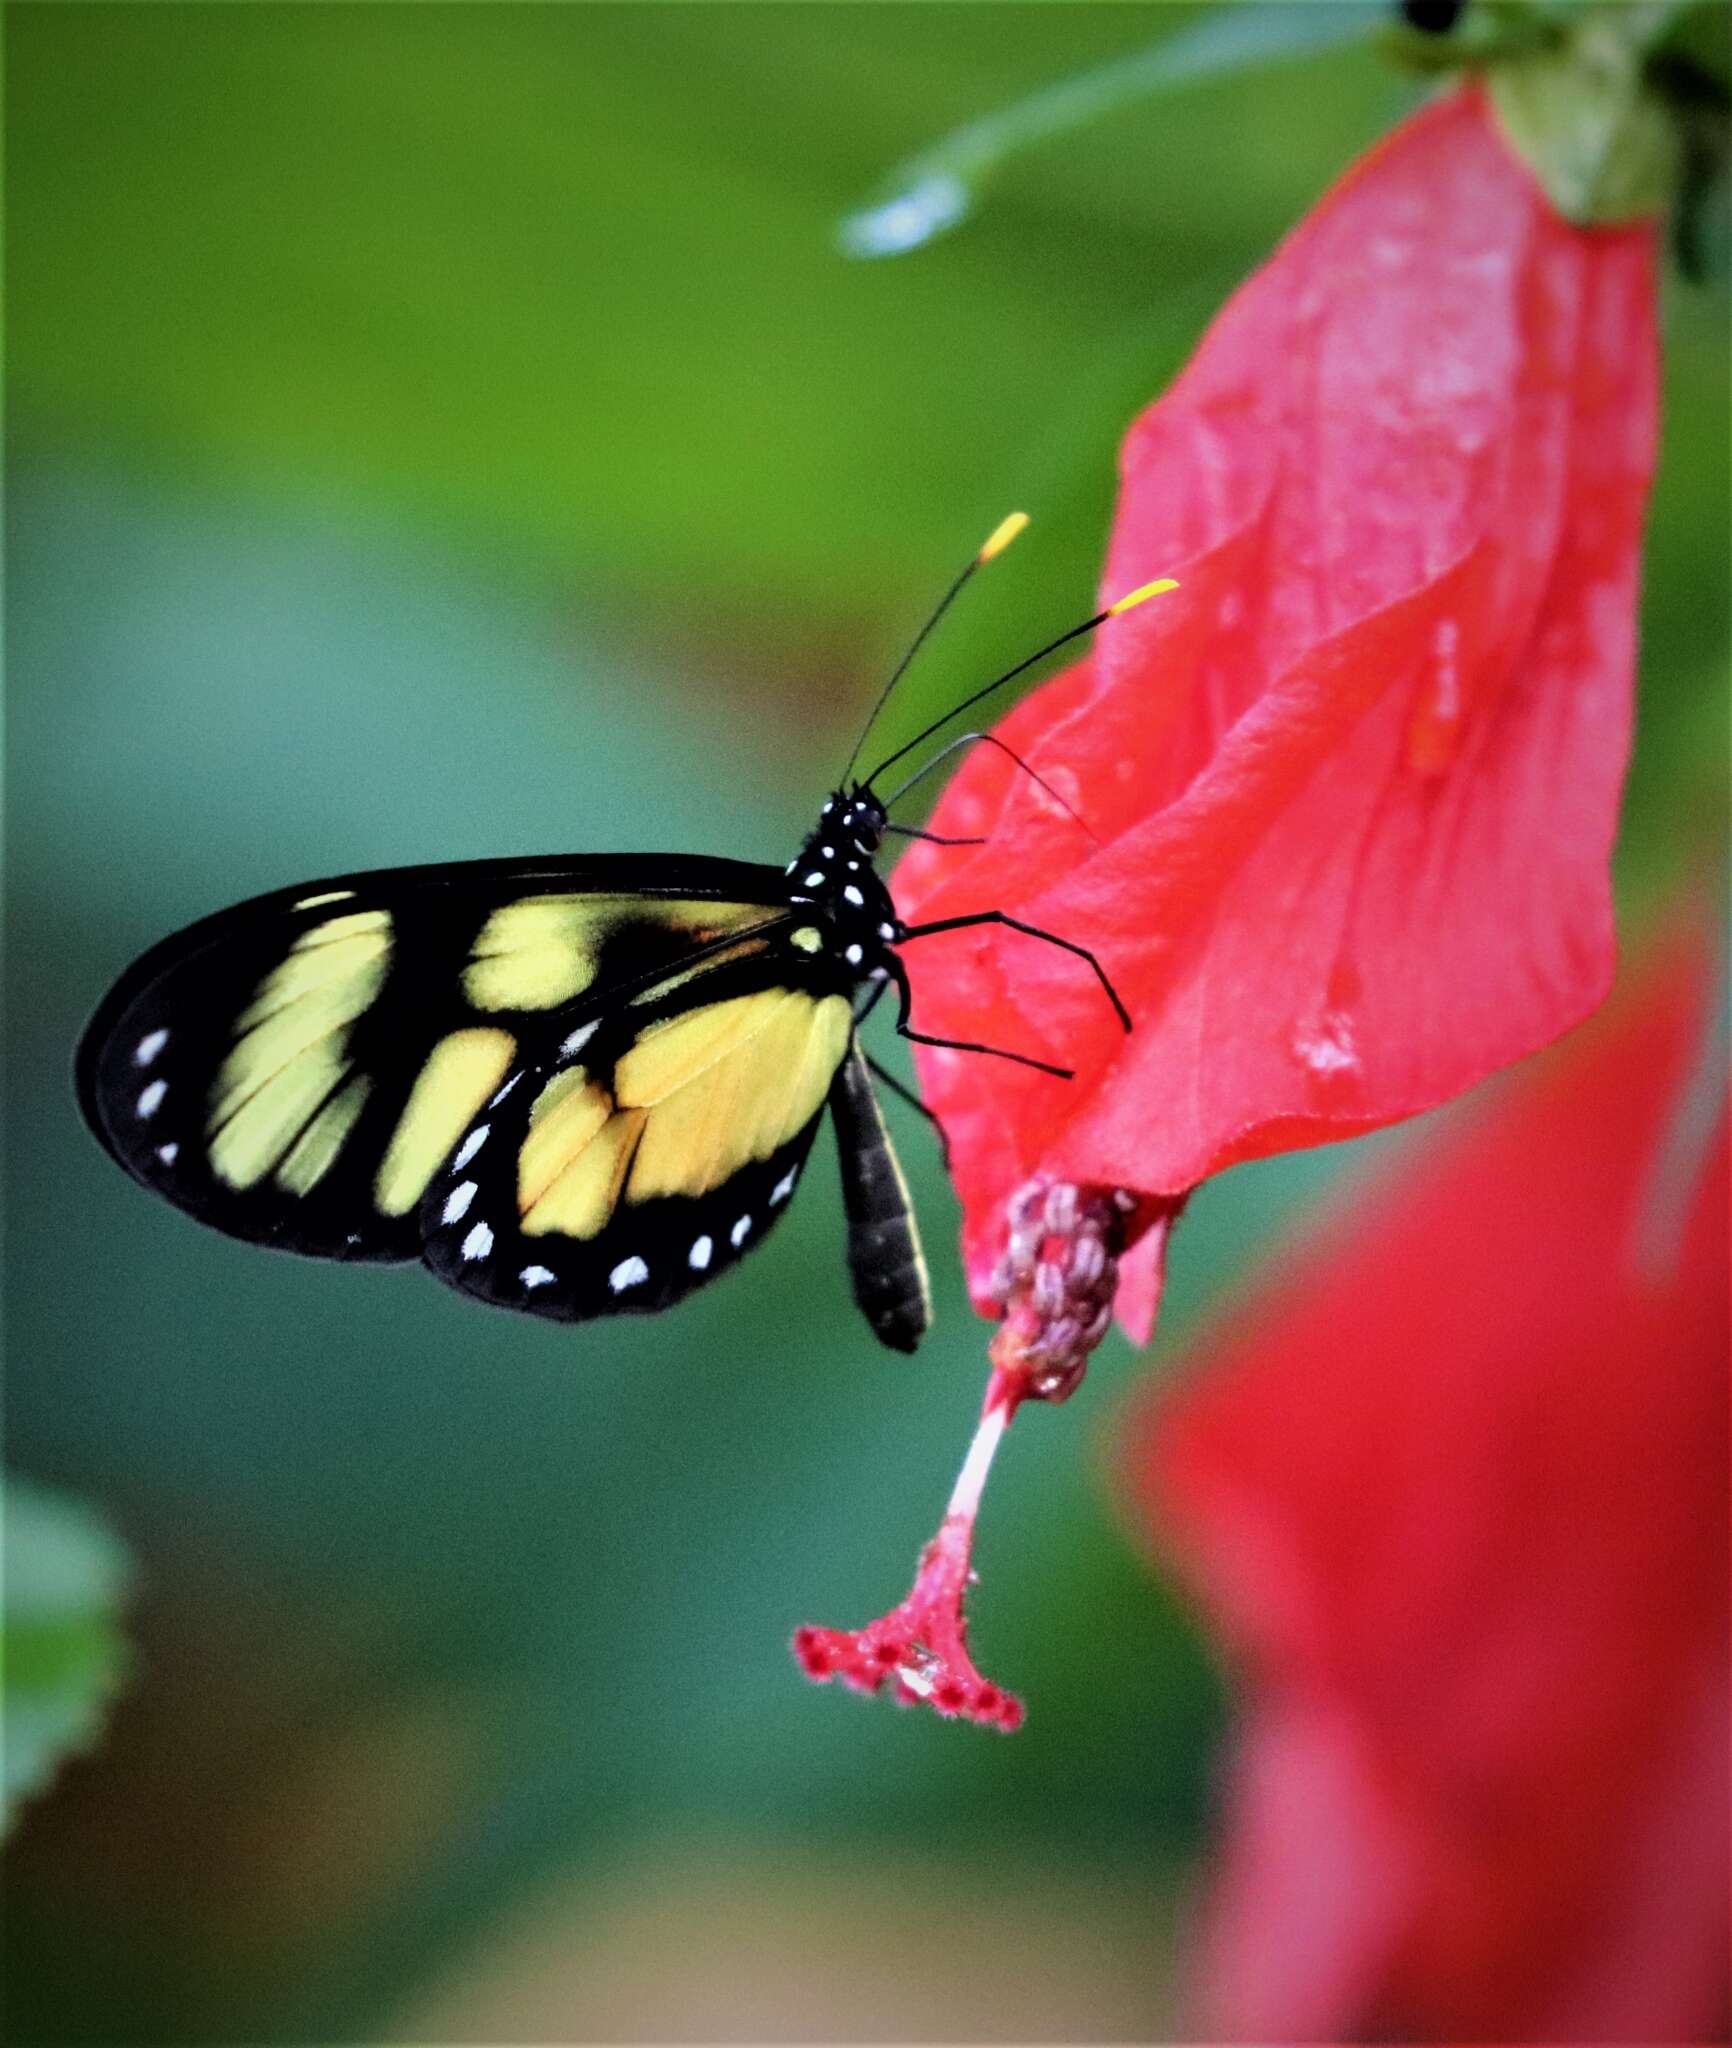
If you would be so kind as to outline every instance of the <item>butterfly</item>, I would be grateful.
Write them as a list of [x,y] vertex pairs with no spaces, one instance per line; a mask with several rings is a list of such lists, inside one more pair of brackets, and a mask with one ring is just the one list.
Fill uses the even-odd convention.
[[[915,1029],[904,945],[948,931],[995,922],[1065,948],[1089,964],[1129,1030],[1112,985],[1089,950],[992,910],[909,927],[874,865],[886,835],[934,836],[890,823],[887,806],[955,747],[991,735],[965,734],[883,800],[874,780],[974,701],[1168,582],[1136,590],[969,697],[858,781],[850,764],[786,869],[714,857],[661,854],[484,860],[342,875],[277,891],[216,913],[153,946],[118,979],[84,1032],[76,1062],[79,1105],[96,1139],[135,1180],[205,1224],[237,1238],[330,1260],[421,1261],[454,1289],[493,1305],[565,1321],[668,1308],[730,1268],[765,1239],[792,1197],[827,1109],[836,1128],[853,1296],[882,1343],[912,1352],[931,1321],[930,1293],[915,1218],[872,1079],[907,1093],[861,1049],[858,1030],[886,991],[896,991],[901,1036],[1067,1072],[1014,1051],[927,1037]],[[1004,521],[951,585],[880,695],[873,717],[966,580],[1027,524],[1020,513]]]

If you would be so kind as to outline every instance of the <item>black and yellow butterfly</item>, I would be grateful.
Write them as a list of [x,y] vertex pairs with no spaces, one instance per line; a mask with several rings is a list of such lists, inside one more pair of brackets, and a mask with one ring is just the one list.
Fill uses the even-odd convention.
[[[275,892],[208,917],[150,949],[107,994],[80,1043],[76,1078],[83,1115],[106,1150],[136,1179],[204,1223],[238,1238],[328,1259],[424,1262],[452,1287],[493,1304],[567,1321],[671,1305],[733,1264],[765,1237],[791,1198],[827,1104],[837,1128],[854,1295],[883,1343],[912,1351],[931,1320],[926,1275],[913,1215],[856,1032],[867,1011],[894,986],[902,1035],[936,1044],[911,1028],[909,980],[897,947],[938,932],[995,921],[1066,947],[1087,960],[1130,1025],[1092,954],[993,911],[910,928],[900,920],[873,863],[891,822],[870,784],[845,778],[787,870],[715,858],[659,855],[479,861],[346,875]],[[951,587],[915,647],[971,574],[1021,530],[1018,516],[1004,523]],[[1149,585],[1038,652],[987,691],[1156,589]]]

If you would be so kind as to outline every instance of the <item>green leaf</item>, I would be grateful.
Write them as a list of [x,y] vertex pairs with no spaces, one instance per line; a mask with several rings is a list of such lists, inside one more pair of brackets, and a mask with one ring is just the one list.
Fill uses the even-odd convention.
[[81,1503],[8,1476],[3,1499],[4,1557],[3,1599],[0,1603],[0,1667],[4,1713],[3,1816],[9,1823],[20,1802],[44,1788],[65,1756],[92,1743],[124,1666],[124,1642],[114,1616],[128,1577],[123,1552],[110,1531]]
[[1269,0],[1269,4],[1227,4],[1149,48],[1067,79],[953,133],[892,172],[874,203],[845,217],[837,233],[843,253],[864,259],[906,253],[956,226],[972,209],[990,175],[1012,156],[1142,100],[1251,66],[1298,58],[1363,37],[1377,24],[1377,12],[1363,0]]

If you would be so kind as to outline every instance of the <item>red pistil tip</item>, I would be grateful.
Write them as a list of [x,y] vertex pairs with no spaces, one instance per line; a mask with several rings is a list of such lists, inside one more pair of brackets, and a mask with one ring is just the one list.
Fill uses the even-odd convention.
[[1020,1398],[995,1371],[988,1388],[981,1421],[939,1531],[922,1553],[913,1586],[904,1602],[860,1630],[845,1630],[808,1625],[795,1630],[791,1647],[804,1672],[817,1683],[837,1679],[859,1692],[876,1694],[887,1686],[900,1705],[924,1705],[945,1719],[967,1719],[1008,1733],[1020,1726],[1025,1712],[1021,1701],[981,1675],[967,1650],[964,1604],[971,1577],[970,1556],[980,1496],[996,1448]]

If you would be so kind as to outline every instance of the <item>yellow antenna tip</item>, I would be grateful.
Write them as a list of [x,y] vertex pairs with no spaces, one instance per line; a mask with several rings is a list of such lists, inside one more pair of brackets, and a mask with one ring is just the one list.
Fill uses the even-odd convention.
[[981,564],[991,561],[1006,549],[1026,528],[1030,522],[1028,513],[1017,511],[1003,519],[980,549],[977,559]]
[[1180,587],[1175,579],[1165,578],[1152,581],[1134,590],[1114,603],[1108,608],[1106,616],[1110,617],[1119,615],[1132,609],[1149,599]]

